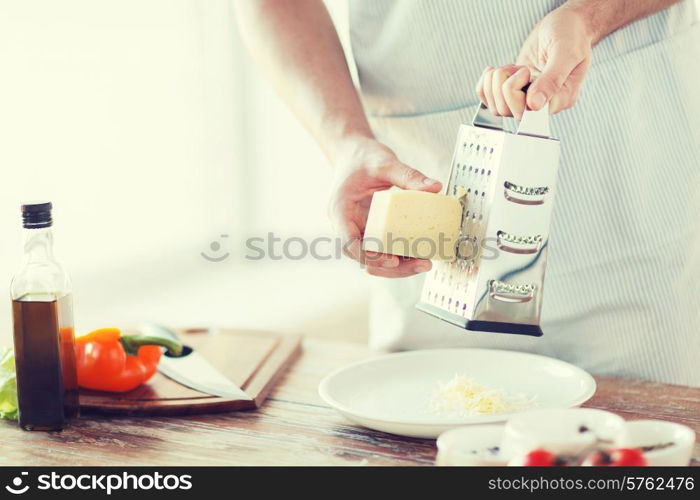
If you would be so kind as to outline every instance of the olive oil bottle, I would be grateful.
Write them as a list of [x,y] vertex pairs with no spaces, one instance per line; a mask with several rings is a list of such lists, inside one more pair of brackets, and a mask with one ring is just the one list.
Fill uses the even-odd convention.
[[52,217],[50,201],[22,204],[22,216],[25,235],[24,256],[24,265],[12,280],[11,293],[13,305],[14,338],[19,414],[19,425],[26,430],[54,431],[63,429],[68,420],[78,416],[79,408],[77,377],[74,346],[72,299],[68,275],[53,257]]

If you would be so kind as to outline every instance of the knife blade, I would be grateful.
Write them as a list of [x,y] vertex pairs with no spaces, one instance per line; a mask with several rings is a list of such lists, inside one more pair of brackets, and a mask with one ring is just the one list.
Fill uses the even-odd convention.
[[[225,398],[233,399],[252,400],[245,392],[213,366],[202,356],[194,350],[185,349],[183,355],[176,357],[165,354],[161,357],[158,367],[159,372],[181,384],[201,392]],[[139,331],[145,335],[157,336],[175,339],[181,341],[177,335],[170,329],[161,325],[149,324],[140,326]]]

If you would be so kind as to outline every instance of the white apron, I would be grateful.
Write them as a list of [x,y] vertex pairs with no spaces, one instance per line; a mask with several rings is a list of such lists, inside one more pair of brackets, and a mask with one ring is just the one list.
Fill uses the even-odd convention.
[[[694,1],[688,0],[611,34],[594,48],[592,65],[576,107],[552,118],[553,135],[561,140],[562,153],[555,210],[551,231],[542,320],[544,336],[537,338],[491,333],[470,333],[415,310],[424,277],[397,279],[373,278],[370,326],[371,346],[379,351],[451,346],[495,347],[539,353],[572,362],[594,373],[637,377],[672,383],[700,385],[700,95],[700,27]],[[513,62],[523,41],[537,21],[562,2],[550,0],[425,0],[350,0],[351,41],[365,107],[377,137],[396,151],[400,159],[430,176],[445,181],[459,123],[469,123],[478,103],[473,88],[484,66]]]

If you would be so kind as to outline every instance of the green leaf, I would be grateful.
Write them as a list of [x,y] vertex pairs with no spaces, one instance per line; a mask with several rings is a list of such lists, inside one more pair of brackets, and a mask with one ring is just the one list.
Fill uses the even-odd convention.
[[18,410],[15,363],[13,350],[9,348],[0,347],[0,418],[14,420],[18,420]]

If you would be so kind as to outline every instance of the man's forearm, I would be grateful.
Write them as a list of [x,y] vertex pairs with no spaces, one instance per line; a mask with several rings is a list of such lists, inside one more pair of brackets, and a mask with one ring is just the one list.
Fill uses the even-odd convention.
[[598,43],[602,38],[636,20],[648,16],[666,8],[678,2],[680,0],[569,0],[563,7],[573,9],[582,14],[588,27],[594,44]]
[[326,7],[321,0],[237,0],[236,5],[237,18],[242,35],[254,57],[268,74],[273,84],[332,159],[339,142],[348,137],[371,137],[371,131],[349,72],[342,47]]

